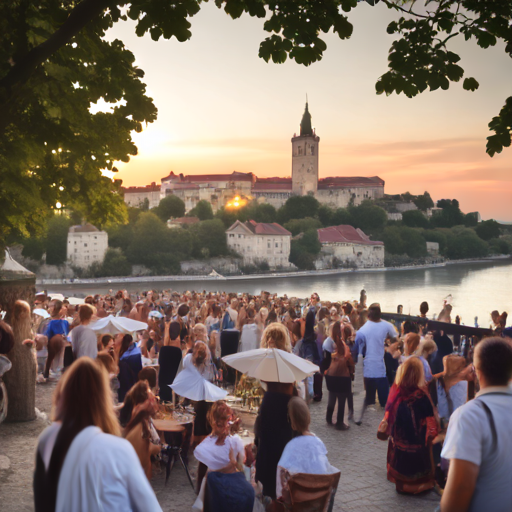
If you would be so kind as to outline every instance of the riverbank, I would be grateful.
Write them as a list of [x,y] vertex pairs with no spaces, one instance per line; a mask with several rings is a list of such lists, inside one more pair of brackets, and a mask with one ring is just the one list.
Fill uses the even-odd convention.
[[176,275],[154,276],[114,277],[109,278],[57,279],[37,279],[35,284],[39,286],[56,285],[73,285],[96,284],[100,285],[111,284],[160,282],[165,281],[207,281],[211,282],[243,280],[257,280],[277,278],[284,278],[324,276],[360,273],[377,272],[388,272],[423,269],[440,268],[450,265],[459,265],[509,260],[512,258],[506,255],[501,255],[479,259],[451,260],[440,263],[436,263],[421,265],[413,265],[397,267],[361,268],[353,269],[336,269],[309,271],[279,272],[258,274],[223,276],[199,275]]

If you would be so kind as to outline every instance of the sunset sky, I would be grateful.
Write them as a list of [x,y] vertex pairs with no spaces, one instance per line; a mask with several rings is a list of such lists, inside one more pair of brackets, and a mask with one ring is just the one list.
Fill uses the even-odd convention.
[[158,120],[133,137],[140,153],[128,163],[118,165],[123,185],[146,185],[171,172],[189,174],[252,172],[259,176],[291,176],[291,136],[298,131],[307,92],[313,124],[320,139],[320,176],[379,176],[386,181],[385,191],[390,194],[408,191],[417,194],[428,190],[434,199],[458,198],[463,212],[479,210],[483,217],[512,222],[512,147],[491,159],[485,152],[488,123],[512,93],[512,62],[500,46],[485,51],[473,43],[455,40],[450,48],[461,54],[465,76],[475,76],[481,88],[473,93],[462,90],[462,81],[446,91],[427,92],[413,99],[394,95],[388,97],[375,95],[375,82],[387,69],[387,54],[393,38],[386,34],[386,25],[396,16],[384,6],[371,7],[363,3],[348,17],[355,27],[353,36],[344,42],[331,34],[324,37],[328,47],[322,61],[306,67],[289,60],[284,64],[266,63],[258,57],[259,43],[268,35],[263,29],[263,21],[245,16],[235,21],[211,4],[204,4],[199,14],[192,18],[192,39],[185,43],[136,37],[133,22],[120,23],[108,33],[109,39],[121,38],[136,57],[136,64],[146,72],[145,81],[159,111]]

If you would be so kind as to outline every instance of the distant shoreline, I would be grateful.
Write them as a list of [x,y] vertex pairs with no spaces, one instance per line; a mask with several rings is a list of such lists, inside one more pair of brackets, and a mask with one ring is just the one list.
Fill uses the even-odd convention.
[[365,268],[351,269],[336,269],[309,271],[283,272],[216,277],[208,275],[185,275],[143,276],[125,277],[74,279],[36,279],[36,285],[45,286],[57,285],[110,284],[173,281],[206,281],[217,282],[243,280],[255,280],[277,278],[287,278],[332,275],[337,275],[368,272],[384,272],[414,270],[445,267],[449,265],[459,265],[475,263],[486,263],[496,261],[512,260],[510,256],[505,255],[497,256],[479,259],[451,260],[440,263],[394,267]]

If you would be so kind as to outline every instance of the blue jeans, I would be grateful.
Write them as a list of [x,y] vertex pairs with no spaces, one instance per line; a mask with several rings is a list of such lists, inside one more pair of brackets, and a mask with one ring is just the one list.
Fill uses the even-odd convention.
[[365,402],[365,406],[375,404],[376,392],[378,395],[379,402],[382,407],[385,407],[387,400],[389,392],[389,385],[388,381],[386,377],[376,378],[366,378],[365,376],[364,381],[366,393]]

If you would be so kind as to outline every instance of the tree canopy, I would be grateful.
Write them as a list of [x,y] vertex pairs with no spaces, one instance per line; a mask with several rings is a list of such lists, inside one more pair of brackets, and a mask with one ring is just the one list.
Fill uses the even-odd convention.
[[[191,38],[190,20],[200,9],[203,0],[176,0],[153,2],[142,0],[41,0],[37,2],[9,1],[0,3],[0,199],[0,245],[13,236],[26,236],[42,230],[51,211],[62,206],[80,211],[86,219],[102,227],[113,221],[126,220],[126,211],[116,182],[102,175],[104,169],[115,171],[114,161],[126,162],[138,153],[130,134],[156,119],[157,111],[142,81],[144,72],[134,65],[134,55],[119,41],[104,41],[105,32],[117,22],[129,18],[135,21],[137,36],[149,33],[153,40],[176,38],[180,43]],[[474,91],[479,85],[475,77],[464,77],[459,56],[450,45],[455,36],[474,41],[484,49],[503,42],[506,53],[512,56],[512,3],[508,0],[488,2],[471,0],[427,0],[412,2],[400,0],[382,0],[374,9],[386,7],[397,12],[397,19],[388,25],[387,32],[396,36],[389,53],[389,70],[378,79],[375,90],[379,94],[403,93],[410,98],[426,90],[448,89],[451,83],[463,80],[463,89]],[[359,5],[357,0],[290,1],[260,0],[215,0],[215,4],[234,19],[245,13],[263,20],[263,28],[269,35],[260,43],[259,56],[267,62],[283,63],[289,58],[308,66],[321,59],[327,47],[323,36],[332,30],[341,39],[349,39],[354,28],[346,15]],[[511,144],[512,118],[512,95],[488,125],[493,134],[488,137],[487,153],[492,156]],[[111,107],[105,111],[90,108],[103,99]],[[304,216],[315,216],[317,211],[307,211]],[[378,0],[367,0],[373,6]]]
[[185,214],[185,204],[182,199],[172,194],[161,199],[157,207],[152,210],[159,218],[165,222],[173,217],[176,218],[183,217]]

